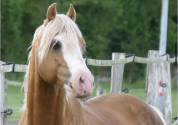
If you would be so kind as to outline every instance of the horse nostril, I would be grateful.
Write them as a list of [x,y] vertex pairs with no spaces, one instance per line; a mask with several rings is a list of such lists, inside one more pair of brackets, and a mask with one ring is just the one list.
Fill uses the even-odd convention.
[[70,88],[73,88],[72,84],[71,86],[70,84]]
[[69,84],[70,88],[73,88],[71,81]]
[[80,83],[84,83],[84,81],[80,76],[79,82],[80,80]]
[[84,94],[86,94],[86,90],[84,90]]

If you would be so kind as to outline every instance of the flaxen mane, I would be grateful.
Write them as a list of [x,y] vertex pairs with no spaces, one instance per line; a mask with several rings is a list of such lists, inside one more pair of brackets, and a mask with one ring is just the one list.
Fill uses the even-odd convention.
[[[79,29],[76,23],[74,22],[68,17],[63,14],[58,14],[56,19],[50,22],[50,24],[46,24],[46,20],[45,19],[43,25],[40,26],[36,29],[32,43],[30,47],[31,49],[33,45],[34,46],[35,43],[39,42],[39,39],[41,39],[41,41],[39,47],[40,48],[38,54],[39,52],[39,56],[40,62],[41,62],[48,52],[50,48],[50,45],[51,41],[57,33],[65,32],[68,37],[69,41],[75,38],[75,39],[81,39],[81,42],[83,42],[82,35],[82,34]],[[27,82],[29,71],[29,66],[28,64],[23,84],[23,86],[25,93],[25,99],[23,109],[26,107],[26,94],[28,90]],[[29,52],[28,61],[31,56],[32,51]],[[78,38],[76,38],[75,37],[77,33]],[[81,44],[85,44],[86,43],[81,43]],[[44,33],[43,34],[43,35],[40,34]],[[47,30],[49,31],[46,31]],[[71,35],[72,34],[74,35]]]

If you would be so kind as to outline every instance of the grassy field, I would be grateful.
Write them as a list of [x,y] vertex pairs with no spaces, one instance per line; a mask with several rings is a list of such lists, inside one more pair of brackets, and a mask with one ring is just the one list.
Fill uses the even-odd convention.
[[[9,85],[7,91],[7,95],[6,97],[7,103],[6,103],[8,108],[12,108],[14,112],[11,116],[8,116],[8,121],[18,121],[21,112],[21,108],[23,104],[23,92],[20,86]],[[142,83],[138,83],[133,85],[124,84],[123,88],[128,88],[129,90],[129,94],[130,94],[139,98],[144,101],[145,101],[146,97],[146,94],[144,90],[144,85],[140,84]],[[173,116],[174,118],[177,114],[177,105],[176,98],[177,100],[176,94],[176,90],[173,90],[172,92],[173,108]],[[110,85],[105,83],[106,84],[96,85],[96,88],[98,88],[99,87],[103,89],[104,94],[108,94],[109,93]],[[94,90],[93,96],[97,95],[96,94],[96,89]]]

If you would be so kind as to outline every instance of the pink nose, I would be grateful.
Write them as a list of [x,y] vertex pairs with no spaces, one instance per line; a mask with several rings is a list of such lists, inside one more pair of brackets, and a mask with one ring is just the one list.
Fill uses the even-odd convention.
[[72,80],[72,86],[76,92],[76,96],[80,97],[83,96],[87,96],[91,94],[93,90],[94,84],[94,80],[93,76],[90,72],[86,72],[80,71],[82,72],[78,72],[78,74],[74,75],[75,78],[73,82]]

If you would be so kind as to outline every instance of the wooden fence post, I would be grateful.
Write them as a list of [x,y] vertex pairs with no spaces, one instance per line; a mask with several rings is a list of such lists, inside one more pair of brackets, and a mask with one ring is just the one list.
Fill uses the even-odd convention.
[[[117,93],[122,91],[122,83],[123,79],[124,67],[125,64],[121,63],[123,64],[114,64],[111,69],[111,88],[110,92],[113,93]],[[125,54],[123,53],[112,53],[112,60],[126,59],[125,58]]]
[[4,115],[5,114],[1,112],[3,112],[5,108],[4,106],[5,100],[4,102],[5,98],[5,76],[4,72],[0,72],[0,125],[4,125],[5,120]]
[[[172,115],[172,109],[171,90],[171,79],[170,68],[170,64],[168,61],[154,62],[154,61],[147,64],[147,103],[151,105],[155,106],[162,112],[167,125],[171,125]],[[150,50],[148,54],[148,58],[149,56],[150,60],[159,59],[165,60],[169,59],[169,55],[162,56],[162,57],[159,56],[159,52],[157,51]]]

